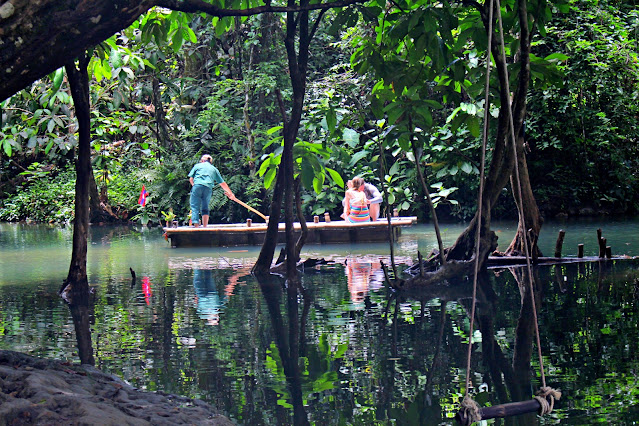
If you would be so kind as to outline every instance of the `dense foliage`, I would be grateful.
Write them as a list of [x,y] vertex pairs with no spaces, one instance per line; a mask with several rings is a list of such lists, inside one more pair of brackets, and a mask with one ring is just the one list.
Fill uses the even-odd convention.
[[[188,172],[202,153],[211,153],[219,170],[240,199],[266,212],[281,142],[278,137],[283,115],[275,92],[279,91],[286,101],[291,94],[283,43],[283,18],[277,14],[222,19],[155,9],[93,50],[90,64],[94,176],[102,204],[110,210],[114,220],[146,219],[160,223],[163,211],[174,210],[181,221],[188,215]],[[303,187],[304,214],[340,213],[344,181],[358,174],[385,190],[392,207],[423,218],[428,216],[422,189],[418,183],[408,137],[419,139],[429,187],[442,215],[465,219],[474,214],[479,159],[481,107],[470,95],[482,93],[478,40],[445,40],[460,51],[459,56],[414,59],[416,53],[437,47],[424,44],[436,26],[424,25],[423,36],[394,50],[368,51],[376,10],[362,8],[328,12],[311,46],[306,104],[295,156]],[[533,47],[533,83],[530,89],[526,133],[531,180],[544,214],[635,213],[639,208],[637,137],[639,63],[637,57],[638,12],[631,6],[582,1],[571,4],[570,14],[554,13],[545,33]],[[0,220],[65,221],[71,219],[70,200],[58,195],[68,192],[73,178],[68,172],[76,142],[73,105],[62,69],[1,103],[0,143]],[[416,8],[409,20],[387,16],[388,46],[417,30],[417,23],[459,24]],[[249,213],[216,191],[211,206],[213,221],[242,221]],[[507,189],[495,215],[515,215]],[[136,202],[143,183],[149,192],[148,204],[142,208]],[[552,74],[542,58],[553,58],[563,76]],[[468,15],[464,34],[471,34],[472,15]],[[423,130],[416,134],[406,126],[407,121]],[[43,209],[36,203],[46,199],[53,208]],[[352,25],[361,17],[365,25]],[[409,90],[400,94],[399,85]]]

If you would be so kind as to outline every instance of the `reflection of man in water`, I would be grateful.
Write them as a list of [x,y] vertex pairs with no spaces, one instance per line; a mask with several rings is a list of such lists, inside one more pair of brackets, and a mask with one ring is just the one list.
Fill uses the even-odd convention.
[[216,288],[212,270],[207,270],[193,269],[193,283],[197,300],[197,313],[200,318],[206,320],[209,325],[218,325],[220,318],[220,312],[226,302],[226,297],[220,298]]

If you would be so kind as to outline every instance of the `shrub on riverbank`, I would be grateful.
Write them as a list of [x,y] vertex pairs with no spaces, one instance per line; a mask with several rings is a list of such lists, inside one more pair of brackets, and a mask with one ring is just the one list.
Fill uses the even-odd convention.
[[3,201],[0,211],[0,221],[17,221],[52,222],[64,222],[72,219],[74,215],[75,173],[72,167],[57,169],[43,170],[37,166],[29,168],[27,181],[23,182],[22,186],[12,195]]

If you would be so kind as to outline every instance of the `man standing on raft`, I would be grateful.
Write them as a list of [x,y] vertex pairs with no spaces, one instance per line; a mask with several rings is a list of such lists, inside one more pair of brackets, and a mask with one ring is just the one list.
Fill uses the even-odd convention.
[[213,187],[219,184],[228,198],[234,200],[235,196],[226,183],[217,168],[212,165],[212,157],[206,154],[201,157],[200,162],[195,165],[188,174],[192,187],[190,199],[191,217],[192,222],[195,227],[199,227],[199,217],[201,211],[202,219],[202,226],[207,227],[209,219],[209,205]]
[[374,185],[364,182],[364,192],[366,196],[367,202],[369,205],[369,210],[371,221],[377,221],[380,213],[380,208],[383,198],[379,190]]

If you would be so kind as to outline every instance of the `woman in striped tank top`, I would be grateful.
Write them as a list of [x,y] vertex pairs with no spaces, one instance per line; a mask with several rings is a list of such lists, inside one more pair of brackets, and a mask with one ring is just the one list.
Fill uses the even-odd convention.
[[346,193],[345,200],[345,209],[344,213],[347,222],[354,223],[370,222],[370,216],[369,209],[364,189],[364,179],[357,177],[352,180],[352,185],[353,189],[349,189]]

